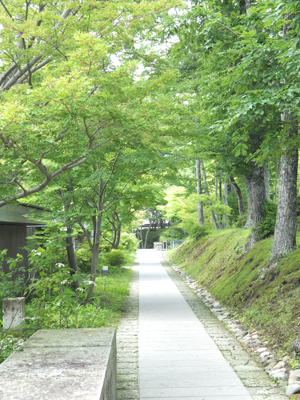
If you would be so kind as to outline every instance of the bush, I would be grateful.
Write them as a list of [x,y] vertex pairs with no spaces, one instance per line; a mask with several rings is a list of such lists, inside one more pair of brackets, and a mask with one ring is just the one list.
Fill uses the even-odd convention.
[[91,268],[91,264],[92,254],[88,243],[87,242],[83,242],[82,244],[81,242],[79,249],[75,250],[75,253],[79,269],[83,272],[85,272],[89,273]]
[[105,253],[109,252],[112,248],[111,244],[105,243],[104,244],[100,244],[99,247],[99,253]]
[[126,263],[127,257],[126,253],[124,250],[118,249],[113,249],[109,252],[104,255],[103,260],[104,261],[110,266],[115,267],[113,266],[118,267]]
[[139,242],[135,235],[136,234],[128,233],[123,233],[121,236],[120,244],[119,248],[122,250],[125,250],[129,252],[134,252],[138,249],[139,245]]
[[207,235],[208,233],[206,226],[202,225],[204,226],[198,226],[193,228],[189,233],[189,237],[194,239],[197,240]]

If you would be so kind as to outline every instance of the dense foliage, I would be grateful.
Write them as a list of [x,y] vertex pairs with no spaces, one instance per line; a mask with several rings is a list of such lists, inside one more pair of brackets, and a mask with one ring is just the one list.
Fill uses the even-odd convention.
[[[275,234],[268,264],[276,268],[278,261],[296,247],[298,157],[300,4],[294,0],[225,0],[192,1],[185,5],[174,0],[103,2],[89,0],[41,4],[36,1],[8,0],[0,4],[0,196],[0,207],[21,201],[44,208],[43,222],[48,228],[33,237],[28,249],[30,279],[25,283],[26,272],[20,269],[21,257],[2,254],[1,295],[16,294],[28,289],[28,300],[42,302],[44,311],[59,303],[59,327],[68,312],[67,301],[60,302],[61,293],[69,293],[70,299],[83,295],[84,302],[92,301],[97,276],[103,265],[118,267],[131,263],[136,246],[148,248],[154,241],[183,239],[188,235],[196,241],[212,228],[219,230],[237,226],[252,229],[248,249],[263,238]],[[4,265],[11,267],[10,273],[4,272]]]

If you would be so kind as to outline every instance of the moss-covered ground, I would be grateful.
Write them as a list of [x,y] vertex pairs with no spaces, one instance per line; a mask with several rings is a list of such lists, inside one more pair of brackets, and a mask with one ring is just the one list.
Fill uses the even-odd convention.
[[[279,355],[292,355],[291,344],[299,332],[300,326],[300,247],[287,255],[272,272],[268,272],[264,279],[260,279],[260,270],[267,266],[273,238],[268,238],[259,242],[251,249],[243,254],[243,244],[247,242],[250,232],[243,229],[230,229],[211,233],[198,241],[188,240],[181,246],[168,253],[168,257],[196,280],[230,310],[232,314],[250,329],[254,329],[262,334]],[[300,232],[297,239],[300,244]]]

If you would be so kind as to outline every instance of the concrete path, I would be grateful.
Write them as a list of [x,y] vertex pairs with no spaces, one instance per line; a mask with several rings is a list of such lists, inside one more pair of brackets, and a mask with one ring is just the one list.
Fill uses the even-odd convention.
[[139,371],[140,399],[188,400],[251,400],[251,396],[202,325],[160,263],[161,253],[154,250],[138,251],[139,273]]

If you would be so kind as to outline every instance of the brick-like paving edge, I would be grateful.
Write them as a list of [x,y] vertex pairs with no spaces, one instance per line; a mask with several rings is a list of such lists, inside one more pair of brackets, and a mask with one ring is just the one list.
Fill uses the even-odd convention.
[[251,358],[238,341],[230,332],[226,327],[210,310],[202,301],[193,290],[189,288],[185,282],[170,265],[167,261],[162,261],[164,268],[179,290],[184,298],[203,325],[208,333],[215,342],[225,358],[235,371],[249,392],[253,400],[287,400],[288,398],[283,392],[282,388],[279,388],[269,377],[262,367]]
[[139,327],[138,323],[139,311],[139,273],[137,268],[133,268],[132,276],[130,286],[130,295],[126,298],[124,306],[124,313],[120,320],[117,331],[117,400],[139,400],[138,365],[138,331]]

